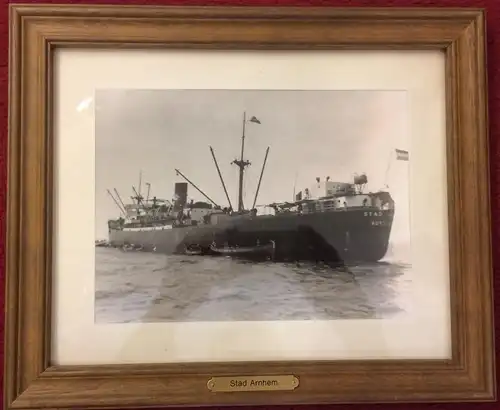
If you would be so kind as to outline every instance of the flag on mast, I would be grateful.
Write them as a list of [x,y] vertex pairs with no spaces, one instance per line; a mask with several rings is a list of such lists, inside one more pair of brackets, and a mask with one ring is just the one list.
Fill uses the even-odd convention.
[[399,160],[405,161],[409,161],[409,152],[405,150],[396,149],[396,159]]
[[262,124],[261,123],[255,116],[251,116],[253,117],[248,121],[253,122],[258,124]]

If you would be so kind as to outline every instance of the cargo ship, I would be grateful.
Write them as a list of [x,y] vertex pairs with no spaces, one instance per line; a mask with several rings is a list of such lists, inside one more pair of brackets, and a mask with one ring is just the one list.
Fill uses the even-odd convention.
[[[185,181],[175,183],[173,200],[167,200],[149,196],[151,187],[148,183],[146,198],[142,194],[140,181],[138,190],[133,186],[132,203],[125,204],[116,190],[114,195],[107,190],[122,214],[119,218],[108,221],[109,246],[118,247],[135,247],[143,250],[173,254],[227,256],[248,256],[265,254],[278,261],[322,260],[328,262],[376,262],[382,259],[387,252],[396,204],[388,191],[364,192],[369,178],[364,174],[354,176],[351,182],[338,182],[326,177],[322,179],[318,177],[309,187],[295,194],[293,200],[263,205],[272,212],[264,214],[258,212],[257,200],[269,152],[269,146],[266,151],[252,207],[246,208],[243,203],[243,191],[244,171],[251,163],[244,157],[245,137],[245,125],[249,122],[261,123],[255,116],[248,121],[244,113],[240,156],[231,163],[239,167],[238,204],[234,210],[213,149],[209,148],[229,206],[221,207],[178,169],[174,171]],[[188,201],[188,186],[199,192],[207,201]]]

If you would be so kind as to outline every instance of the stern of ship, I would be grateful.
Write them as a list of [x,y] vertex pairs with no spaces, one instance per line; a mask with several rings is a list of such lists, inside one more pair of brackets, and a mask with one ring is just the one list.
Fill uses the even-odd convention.
[[351,214],[349,219],[352,223],[345,229],[343,241],[344,246],[340,253],[346,261],[365,262],[378,262],[386,255],[388,248],[391,231],[394,217],[395,207],[394,201],[388,192],[382,191],[370,195],[372,200],[372,206],[366,209],[356,209],[348,210]]

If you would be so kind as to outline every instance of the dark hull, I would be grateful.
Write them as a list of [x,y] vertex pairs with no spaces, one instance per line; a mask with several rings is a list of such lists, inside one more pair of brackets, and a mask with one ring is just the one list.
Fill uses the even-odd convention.
[[214,242],[219,246],[255,246],[256,242],[264,243],[275,242],[276,246],[274,260],[306,260],[375,262],[383,258],[387,251],[394,213],[394,210],[381,210],[366,208],[352,209],[299,215],[290,213],[279,214],[275,216],[236,217],[215,226],[205,225],[194,227],[187,227],[151,232],[132,232],[110,231],[110,242],[116,246],[125,241],[147,247],[156,247],[158,251],[169,253],[183,253],[185,246],[198,245],[209,251],[210,245]]

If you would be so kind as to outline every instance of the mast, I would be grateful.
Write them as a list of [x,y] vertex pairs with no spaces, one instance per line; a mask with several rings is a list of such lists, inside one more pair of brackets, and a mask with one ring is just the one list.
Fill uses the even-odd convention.
[[123,215],[126,216],[126,214],[124,210],[122,209],[120,205],[117,201],[112,194],[108,188],[107,191],[110,196],[111,197],[118,208]]
[[238,212],[242,212],[244,208],[243,201],[243,185],[244,171],[246,167],[250,165],[250,162],[244,159],[245,130],[246,122],[246,112],[244,112],[243,115],[242,133],[241,144],[241,154],[239,160],[235,159],[233,163],[238,166],[239,170],[238,194]]
[[[238,212],[242,212],[244,210],[243,199],[243,184],[244,172],[245,168],[251,164],[249,160],[244,160],[244,155],[245,133],[245,128],[247,120],[246,119],[246,112],[244,112],[243,115],[242,133],[241,146],[241,152],[240,159],[235,159],[232,163],[238,166],[239,170],[238,196]],[[253,117],[248,121],[260,124],[260,121],[255,117]]]
[[191,181],[185,176],[177,169],[175,169],[176,173],[186,180],[189,184],[190,184],[199,192],[209,201],[215,206],[215,207],[220,208],[218,205],[199,188]]
[[387,188],[388,188],[388,179],[389,171],[391,166],[393,151],[391,150],[389,154],[388,163],[387,161],[387,166],[385,174],[384,187]]
[[218,165],[213,148],[211,146],[209,147],[218,173],[222,184],[223,188],[231,210],[233,209],[226,187],[225,183]]
[[262,167],[261,172],[258,183],[257,189],[255,195],[253,204],[252,208],[255,208],[256,203],[259,192],[262,179],[264,172],[265,167],[267,160],[268,155],[270,147],[267,147],[264,160]]
[[296,171],[294,180],[293,191],[293,196],[292,201],[295,202],[296,200],[296,188],[298,175],[298,171]]
[[[139,192],[138,196],[141,196],[142,179],[142,170],[140,170],[139,179],[139,184],[138,188]],[[141,198],[142,200],[142,197]]]
[[147,194],[146,202],[150,201],[149,200],[150,192],[151,185],[150,183],[146,183],[147,187],[148,187]]
[[137,207],[138,215],[140,214],[140,208],[138,207],[143,206],[141,207],[145,208],[145,205],[143,201],[142,202],[142,197],[137,191],[133,185],[132,188],[134,192],[136,195],[137,202],[138,208]]
[[126,207],[121,198],[116,188],[113,188],[116,195],[119,201],[122,206],[122,207],[125,211]]

